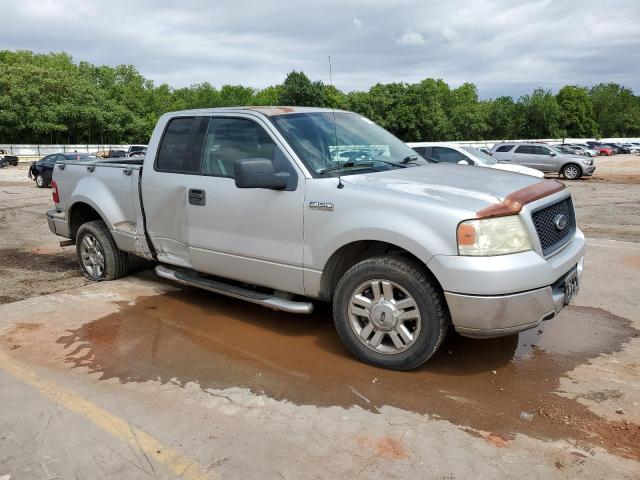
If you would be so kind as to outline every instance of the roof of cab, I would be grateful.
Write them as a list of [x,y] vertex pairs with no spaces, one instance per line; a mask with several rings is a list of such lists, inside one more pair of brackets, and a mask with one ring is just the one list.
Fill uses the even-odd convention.
[[187,114],[198,115],[219,113],[224,112],[228,113],[232,112],[253,111],[269,117],[297,113],[328,112],[336,112],[351,113],[343,110],[315,107],[291,106],[239,106],[237,107],[231,107],[213,108],[188,110],[173,112],[169,112],[169,115],[174,114]]

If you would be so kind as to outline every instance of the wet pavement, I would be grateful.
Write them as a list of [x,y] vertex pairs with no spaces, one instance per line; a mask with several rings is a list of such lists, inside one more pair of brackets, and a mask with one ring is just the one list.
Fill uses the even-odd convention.
[[639,478],[640,406],[640,300],[637,296],[639,245],[623,242],[589,239],[583,286],[575,303],[539,329],[495,340],[471,340],[451,333],[438,353],[426,364],[413,372],[393,372],[366,366],[350,356],[339,340],[326,305],[310,316],[288,315],[191,288],[181,288],[145,272],[114,282],[104,282],[0,306],[0,477],[4,469],[16,478],[175,478],[183,474],[184,465],[195,465],[185,478],[438,478],[511,478],[516,471],[521,478]]
[[[158,295],[138,297],[132,305],[123,303],[119,311],[66,332],[55,341],[64,348],[66,363],[74,367],[85,367],[102,380],[115,379],[122,383],[158,382],[184,386],[193,382],[203,390],[243,387],[278,400],[286,400],[297,405],[359,407],[375,412],[385,405],[448,420],[471,431],[489,431],[498,442],[512,439],[517,432],[539,439],[559,439],[569,437],[589,445],[599,445],[612,453],[629,458],[640,459],[640,427],[621,421],[604,420],[577,401],[555,394],[561,375],[597,357],[620,351],[628,341],[639,334],[630,321],[598,308],[571,306],[539,329],[493,340],[468,339],[451,332],[440,350],[427,364],[412,372],[392,372],[364,365],[349,355],[340,342],[334,329],[329,308],[321,305],[311,317],[269,311],[259,307],[194,289],[186,288]],[[590,400],[600,401],[613,398],[623,393],[607,389],[590,393]]]

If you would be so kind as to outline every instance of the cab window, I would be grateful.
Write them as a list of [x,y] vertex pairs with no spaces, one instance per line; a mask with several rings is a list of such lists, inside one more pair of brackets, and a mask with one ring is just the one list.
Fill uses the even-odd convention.
[[206,175],[234,178],[234,165],[237,160],[259,158],[268,159],[275,162],[277,156],[282,156],[282,152],[269,135],[261,126],[252,120],[240,118],[215,117],[210,120],[205,142],[202,151],[200,173]]
[[177,117],[170,120],[163,135],[155,166],[157,171],[180,173],[185,173],[192,170],[186,166],[189,164],[187,156],[189,152],[189,138],[196,119],[192,117]]

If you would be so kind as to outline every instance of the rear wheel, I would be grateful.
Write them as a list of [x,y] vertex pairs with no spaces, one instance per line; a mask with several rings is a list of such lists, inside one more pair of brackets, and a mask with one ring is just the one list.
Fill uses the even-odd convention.
[[575,164],[569,164],[564,166],[562,170],[562,174],[566,180],[575,180],[580,178],[582,173],[580,167]]
[[382,256],[364,260],[347,271],[336,288],[333,305],[334,322],[339,335],[346,347],[360,360],[380,367],[398,370],[409,370],[417,367],[429,359],[442,343],[450,322],[448,311],[441,290],[420,266],[401,258]]
[[92,281],[113,280],[126,276],[128,272],[128,255],[118,248],[105,223],[101,219],[84,223],[78,230],[76,237],[76,251],[79,262],[85,276]]

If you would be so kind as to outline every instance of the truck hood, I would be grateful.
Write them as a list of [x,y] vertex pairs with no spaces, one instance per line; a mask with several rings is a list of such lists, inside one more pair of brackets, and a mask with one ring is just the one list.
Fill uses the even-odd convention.
[[422,197],[467,209],[475,212],[500,202],[513,192],[544,181],[536,177],[495,169],[441,163],[432,165],[384,171],[375,173],[350,175],[344,177],[342,182],[386,191]]

